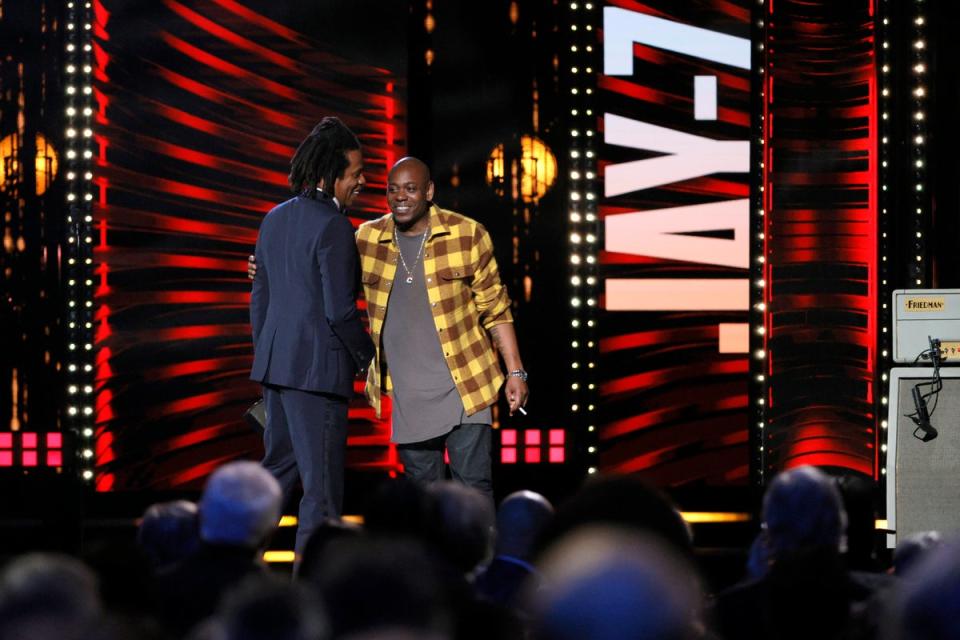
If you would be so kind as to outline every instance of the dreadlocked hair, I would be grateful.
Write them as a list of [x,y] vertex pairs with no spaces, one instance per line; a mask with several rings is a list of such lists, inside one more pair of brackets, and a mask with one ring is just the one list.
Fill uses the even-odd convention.
[[292,191],[312,198],[316,198],[316,187],[322,182],[324,191],[333,196],[335,181],[342,176],[348,165],[346,152],[360,148],[360,143],[355,134],[336,117],[329,116],[323,118],[300,144],[291,161],[291,169],[288,179]]

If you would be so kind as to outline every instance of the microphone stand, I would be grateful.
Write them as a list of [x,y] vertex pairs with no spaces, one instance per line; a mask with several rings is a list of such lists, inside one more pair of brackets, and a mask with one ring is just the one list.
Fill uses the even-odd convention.
[[[913,433],[914,436],[924,442],[928,442],[938,437],[938,431],[931,425],[930,418],[936,408],[939,393],[942,389],[942,379],[940,375],[941,352],[940,351],[940,339],[934,339],[928,336],[930,348],[927,352],[933,364],[934,372],[931,381],[917,383],[912,389],[912,394],[915,410],[914,414],[907,415],[917,426]],[[934,396],[934,405],[932,409],[928,409],[926,400]],[[921,391],[921,387],[931,387],[930,391],[924,395]]]

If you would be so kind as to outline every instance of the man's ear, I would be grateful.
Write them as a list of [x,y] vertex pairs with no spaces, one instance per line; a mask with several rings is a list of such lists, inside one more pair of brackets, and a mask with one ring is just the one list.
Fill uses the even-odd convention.
[[431,179],[428,183],[426,191],[426,198],[428,201],[432,201],[434,196],[434,183]]

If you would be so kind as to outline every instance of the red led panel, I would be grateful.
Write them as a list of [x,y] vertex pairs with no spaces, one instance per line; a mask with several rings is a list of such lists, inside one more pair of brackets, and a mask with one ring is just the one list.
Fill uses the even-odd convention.
[[46,433],[46,445],[48,449],[58,449],[62,448],[62,434],[57,432]]
[[12,449],[13,445],[13,434],[9,432],[0,433],[0,449]]
[[549,462],[554,464],[559,463],[565,463],[565,451],[563,447],[549,447]]
[[[345,55],[300,15],[310,7],[298,0],[279,11],[262,2],[166,0],[149,4],[149,11],[132,10],[126,0],[93,0],[93,89],[97,105],[94,142],[96,350],[95,449],[97,491],[143,491],[199,488],[210,471],[230,459],[262,455],[261,441],[240,417],[261,392],[248,378],[252,353],[248,307],[251,286],[245,275],[246,255],[252,252],[262,217],[276,204],[291,196],[287,183],[290,158],[307,132],[325,115],[338,116],[361,138],[367,186],[349,213],[354,224],[383,215],[387,169],[406,152],[404,61],[389,70]],[[401,467],[390,442],[389,402],[379,420],[362,397],[362,380],[350,407],[347,467],[387,472]],[[380,44],[405,61],[405,39]]]
[[38,439],[36,433],[28,432],[23,432],[21,435],[21,444],[24,449],[33,449],[37,448]]
[[513,464],[517,463],[517,448],[505,448],[501,449],[501,464]]
[[58,451],[48,451],[46,455],[46,462],[47,466],[53,467],[57,467],[62,466],[63,460],[62,451],[56,450]]
[[524,463],[535,464],[541,462],[541,452],[539,448],[527,448],[524,452]]
[[541,434],[540,430],[529,429],[525,431],[524,437],[524,441],[526,446],[531,447],[539,446],[541,443]]
[[565,431],[561,429],[550,429],[549,432],[549,443],[551,446],[564,445],[565,443]]
[[13,466],[13,452],[10,450],[0,450],[0,467],[9,467]]
[[513,429],[505,429],[501,431],[501,446],[517,446],[517,431]]
[[766,314],[764,340],[766,389],[763,436],[765,477],[798,465],[838,466],[877,477],[876,353],[877,333],[878,124],[875,2],[838,3],[827,0],[785,0],[766,4],[763,142],[764,269]]
[[36,450],[24,450],[22,453],[21,460],[22,466],[27,467],[33,467],[37,466],[38,462],[38,455]]

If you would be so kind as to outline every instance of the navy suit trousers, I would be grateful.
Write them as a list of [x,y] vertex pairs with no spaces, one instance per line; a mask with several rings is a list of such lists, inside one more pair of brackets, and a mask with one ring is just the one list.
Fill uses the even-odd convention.
[[342,512],[344,471],[348,418],[348,400],[338,395],[304,391],[264,384],[267,423],[264,435],[265,456],[262,464],[279,482],[286,498],[296,489],[298,478],[302,484],[303,494],[299,509],[295,550],[299,559],[309,537],[323,522],[325,518],[339,518]]

